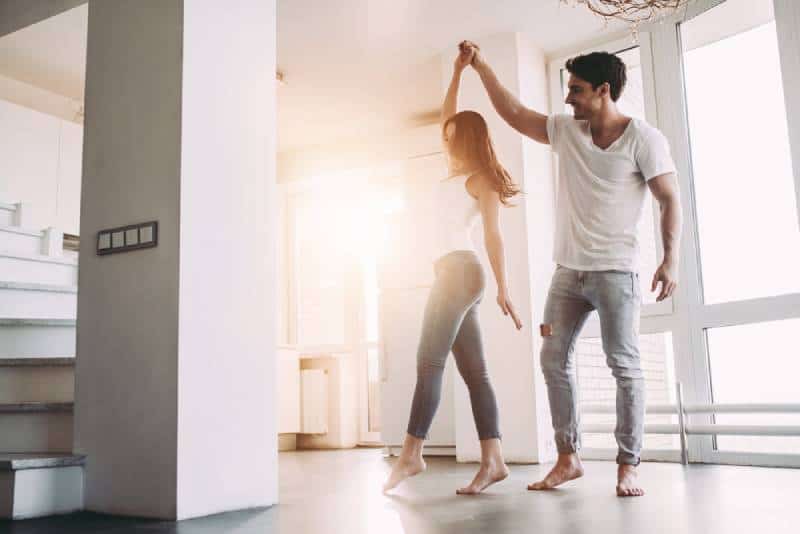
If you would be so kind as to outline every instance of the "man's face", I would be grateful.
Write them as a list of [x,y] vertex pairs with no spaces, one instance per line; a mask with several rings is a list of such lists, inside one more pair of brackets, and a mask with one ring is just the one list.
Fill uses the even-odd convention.
[[564,103],[572,106],[574,111],[574,118],[580,120],[588,120],[597,112],[602,108],[603,99],[608,93],[607,84],[602,84],[595,89],[593,89],[590,83],[571,74],[568,83],[568,93]]

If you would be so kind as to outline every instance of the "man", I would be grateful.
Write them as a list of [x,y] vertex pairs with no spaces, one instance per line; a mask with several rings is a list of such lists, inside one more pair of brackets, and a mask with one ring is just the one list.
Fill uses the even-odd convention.
[[528,486],[529,490],[547,490],[584,475],[578,453],[580,444],[574,345],[589,314],[597,309],[601,326],[603,348],[617,385],[617,422],[615,434],[618,445],[618,474],[616,490],[618,496],[640,496],[645,493],[637,482],[644,421],[644,385],[638,346],[638,335],[641,301],[638,277],[638,256],[637,223],[640,219],[648,186],[660,205],[664,259],[652,278],[651,291],[659,289],[658,302],[671,296],[676,288],[681,221],[681,209],[674,165],[665,136],[645,122],[622,115],[616,105],[626,83],[626,68],[621,59],[610,53],[596,53],[575,57],[565,64],[570,74],[566,103],[573,107],[574,115],[558,114],[547,116],[527,108],[500,83],[474,43],[464,41],[460,46],[473,54],[471,64],[479,75],[496,111],[513,128],[536,141],[550,145],[559,158],[558,188],[554,260],[558,265],[549,290],[541,332],[543,339],[541,362],[547,385],[559,461],[544,479]]

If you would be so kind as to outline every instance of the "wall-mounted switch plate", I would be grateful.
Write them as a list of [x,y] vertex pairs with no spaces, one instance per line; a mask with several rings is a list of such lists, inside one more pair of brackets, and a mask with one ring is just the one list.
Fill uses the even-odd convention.
[[158,226],[158,221],[149,221],[149,222],[102,230],[97,235],[97,254],[102,255],[146,248],[151,248],[157,246]]
[[126,245],[139,245],[139,231],[138,227],[133,229],[125,230],[125,241]]
[[102,250],[111,249],[111,233],[102,233],[98,235],[98,251]]

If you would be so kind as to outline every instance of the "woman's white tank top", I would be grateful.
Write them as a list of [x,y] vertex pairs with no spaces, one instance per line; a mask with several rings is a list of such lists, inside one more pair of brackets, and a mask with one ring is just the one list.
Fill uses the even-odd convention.
[[478,201],[466,191],[466,182],[470,175],[458,175],[441,181],[437,184],[435,205],[436,213],[436,259],[456,250],[465,250],[476,251],[471,237],[471,234],[480,213]]

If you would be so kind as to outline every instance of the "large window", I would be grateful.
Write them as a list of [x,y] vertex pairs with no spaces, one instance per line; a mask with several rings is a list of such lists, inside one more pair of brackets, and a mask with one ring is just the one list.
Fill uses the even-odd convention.
[[294,312],[291,318],[292,343],[304,349],[351,351],[358,360],[359,371],[361,442],[378,442],[380,429],[379,329],[377,264],[386,247],[387,217],[402,207],[402,197],[392,180],[386,178],[397,171],[392,164],[322,176],[293,188],[289,193],[288,212],[293,288],[290,298]]
[[[681,25],[684,48],[684,67],[696,209],[704,301],[709,304],[800,292],[800,245],[783,87],[774,19],[751,28],[754,19],[738,20],[739,11],[723,5]],[[717,40],[704,39],[711,25],[720,28],[743,29],[730,35],[716,34]],[[771,0],[755,0],[753,4],[770,4]]]
[[[707,331],[713,400],[720,403],[747,403],[751,402],[785,404],[800,402],[798,375],[800,369],[797,333],[800,328],[800,319],[783,320],[711,329]],[[715,445],[719,450],[767,453],[800,453],[800,437],[758,436],[717,436]],[[800,414],[717,414],[714,421],[719,424],[758,425],[800,425]]]
[[[789,298],[800,291],[800,248],[794,178],[777,34],[771,0],[729,0],[679,25],[694,205],[690,220],[694,223],[697,251],[698,293],[689,303],[694,315],[703,318],[695,327],[695,357],[703,359],[697,366],[707,377],[705,397],[718,404],[800,403],[800,391],[789,377],[800,375],[800,359],[796,333],[800,319],[790,317],[800,313]],[[800,437],[717,435],[707,444],[712,460],[717,453],[800,453]],[[800,417],[789,414],[723,414],[714,415],[708,422],[730,425],[778,426],[798,423]]]

